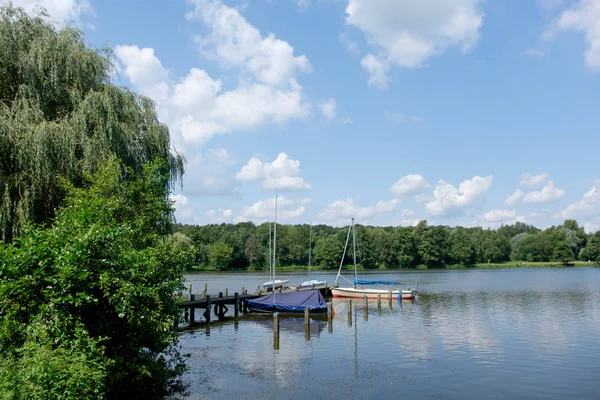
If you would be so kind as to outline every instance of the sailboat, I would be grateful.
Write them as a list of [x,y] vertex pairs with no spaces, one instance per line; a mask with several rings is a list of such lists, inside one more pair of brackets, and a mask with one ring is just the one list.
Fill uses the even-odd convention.
[[274,226],[273,249],[273,253],[271,253],[271,226],[269,223],[269,276],[270,280],[262,284],[263,289],[268,290],[274,291],[278,289],[283,288],[291,280],[275,280],[275,259],[276,237],[277,206],[277,191],[276,189],[275,204],[275,219]]
[[[319,290],[308,290],[278,293],[274,289],[271,293],[253,300],[245,300],[247,306],[251,311],[264,312],[276,312],[301,313],[308,309],[313,313],[327,313],[327,304]],[[277,190],[276,188],[275,201],[275,215],[272,257],[270,254],[270,259],[272,276],[270,281],[262,285],[269,285],[276,290],[278,284],[282,286],[290,280],[275,280],[276,251],[276,232],[277,210]]]
[[[417,290],[409,289],[392,289],[388,288],[384,289],[378,288],[371,289],[367,288],[358,288],[357,285],[397,285],[401,282],[381,280],[365,280],[357,278],[356,251],[356,240],[354,228],[354,218],[352,218],[352,223],[349,228],[346,242],[341,262],[332,291],[333,297],[352,298],[364,298],[365,295],[370,299],[377,299],[379,295],[383,298],[390,297],[399,299],[412,299],[416,298],[418,294]],[[353,252],[354,278],[352,287],[338,287],[338,281],[340,277],[349,282],[351,282],[340,274],[341,272],[351,232],[353,239]]]
[[[327,287],[327,281],[323,281],[314,279],[313,280],[309,280],[304,282],[300,284],[300,288],[322,288]],[[308,272],[309,277],[311,273],[311,261],[312,239],[312,225],[311,223],[309,230],[309,235],[310,239],[309,244],[309,253]]]

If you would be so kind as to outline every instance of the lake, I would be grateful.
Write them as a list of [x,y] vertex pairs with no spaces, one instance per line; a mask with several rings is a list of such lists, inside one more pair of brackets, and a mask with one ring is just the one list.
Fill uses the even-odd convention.
[[[312,319],[310,329],[310,339],[306,337],[302,318],[282,318],[280,323],[279,350],[274,350],[273,320],[271,316],[243,315],[236,322],[232,318],[180,333],[184,352],[191,354],[185,379],[189,383],[190,399],[213,398],[224,399],[371,398],[450,399],[591,399],[600,397],[600,268],[555,268],[549,269],[522,269],[413,271],[361,275],[366,279],[397,279],[412,287],[419,283],[419,301],[388,304],[385,300],[379,314],[375,301],[371,302],[366,317],[362,301],[354,301],[350,322],[345,301],[334,301],[333,331],[329,333],[326,319]],[[243,286],[254,291],[257,285],[268,280],[264,274],[187,274],[186,278],[198,294],[206,281],[210,292],[218,292],[227,286],[232,294]],[[278,274],[297,284],[307,279],[306,274]],[[312,274],[333,283],[336,272]]]

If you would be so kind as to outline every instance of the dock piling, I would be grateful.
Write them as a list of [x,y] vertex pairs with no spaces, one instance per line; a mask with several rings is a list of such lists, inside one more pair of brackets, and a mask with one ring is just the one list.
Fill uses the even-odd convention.
[[310,340],[310,310],[309,308],[305,308],[304,313],[304,322],[305,334],[305,338],[306,340]]
[[239,314],[239,295],[236,291],[234,294],[234,303],[235,301],[234,310],[234,317],[237,318]]
[[382,294],[378,293],[377,298],[377,310],[379,315],[381,315],[381,295]]
[[206,295],[206,310],[204,314],[206,321],[206,322],[208,325],[211,321],[211,295]]
[[224,297],[228,297],[228,288],[225,288],[224,293]]
[[364,320],[367,321],[368,319],[368,298],[366,294],[364,296]]
[[[195,309],[192,305],[190,308],[189,319],[189,323],[190,325],[194,324],[195,320]],[[195,299],[195,295],[191,294],[190,295],[190,301],[194,301]],[[191,284],[190,287],[191,289]]]
[[331,333],[333,332],[333,325],[332,321],[333,315],[333,307],[331,302],[329,302],[327,306],[327,310],[328,326],[328,332]]
[[274,350],[279,350],[279,313],[274,313],[273,316],[273,323],[274,339],[273,346]]

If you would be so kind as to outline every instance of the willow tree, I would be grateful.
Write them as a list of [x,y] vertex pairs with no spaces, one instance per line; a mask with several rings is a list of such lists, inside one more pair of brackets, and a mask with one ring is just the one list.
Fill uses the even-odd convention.
[[124,167],[139,173],[150,160],[163,159],[170,188],[180,180],[184,171],[184,158],[171,149],[168,128],[158,120],[154,105],[151,100],[114,85],[110,81],[114,57],[109,49],[97,50],[87,46],[80,31],[71,27],[59,29],[49,23],[42,8],[30,15],[10,4],[0,7],[0,238],[6,241],[21,235],[26,223],[45,223],[53,217],[56,209],[63,204],[65,196],[64,186],[59,183],[61,176],[76,187],[82,185],[84,174],[93,173],[111,156],[116,156]]

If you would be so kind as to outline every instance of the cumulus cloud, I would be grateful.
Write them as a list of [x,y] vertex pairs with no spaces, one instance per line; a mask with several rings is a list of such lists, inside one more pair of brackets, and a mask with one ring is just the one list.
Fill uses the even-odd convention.
[[523,197],[524,197],[525,193],[519,189],[516,189],[514,193],[507,197],[506,201],[505,199],[505,204],[509,206],[514,206],[520,202]]
[[539,191],[533,191],[526,194],[523,198],[523,204],[531,204],[544,203],[552,201],[563,197],[567,194],[564,190],[556,188],[552,180],[548,180],[543,188]]
[[204,213],[208,218],[209,223],[224,223],[231,222],[232,218],[233,211],[230,209],[219,208],[215,210],[209,210]]
[[[275,211],[275,197],[272,198],[258,201],[249,206],[243,208],[242,213],[234,220],[237,222],[253,221],[258,222],[270,221],[274,219]],[[296,219],[303,215],[305,209],[305,205],[311,200],[306,198],[305,199],[295,200],[289,199],[283,196],[279,196],[277,200],[277,216],[278,220],[291,220]]]
[[423,192],[431,186],[423,176],[419,174],[410,174],[403,177],[391,186],[391,190],[395,196],[414,195]]
[[357,205],[352,197],[344,200],[337,200],[328,205],[326,209],[318,214],[316,218],[326,221],[331,221],[335,225],[345,225],[348,221],[352,217],[360,221],[369,219],[370,218],[377,214],[391,213],[399,203],[399,199],[394,199],[387,201],[380,201],[373,205],[364,207]]
[[487,212],[481,217],[480,222],[483,227],[488,227],[495,228],[503,224],[513,224],[518,221],[523,223],[526,217],[517,215],[517,211],[514,209],[510,210],[504,209],[494,209]]
[[175,213],[175,217],[178,222],[192,222],[194,214],[194,210],[189,203],[188,197],[182,194],[175,194],[169,196],[170,200],[174,201]]
[[573,3],[572,7],[562,12],[556,24],[557,28],[564,31],[579,31],[584,33],[587,46],[584,56],[585,64],[589,69],[596,71],[600,71],[600,1],[596,0],[583,0]]
[[305,56],[295,56],[293,47],[271,34],[263,37],[257,29],[246,21],[237,9],[229,7],[217,0],[192,0],[195,9],[187,14],[190,20],[198,19],[204,22],[210,32],[205,36],[196,38],[203,55],[219,59],[222,65],[237,68],[240,72],[239,85],[230,90],[224,90],[222,80],[213,78],[204,70],[194,67],[184,76],[176,77],[164,67],[152,48],[142,48],[132,45],[119,45],[114,48],[121,69],[137,91],[152,98],[156,103],[159,117],[168,124],[172,134],[184,143],[205,143],[216,135],[250,130],[264,124],[280,124],[290,120],[305,118],[310,112],[310,105],[303,100],[302,89],[296,79],[297,72],[310,72],[310,64]]
[[471,179],[461,182],[458,189],[454,186],[442,180],[439,181],[433,192],[434,199],[426,203],[425,208],[428,213],[433,216],[439,216],[446,215],[452,212],[463,212],[475,203],[490,187],[492,183],[492,176],[482,177],[476,176]]
[[582,200],[568,205],[560,214],[563,218],[568,219],[583,217],[590,217],[600,213],[600,190],[598,186],[593,186],[589,191],[584,194]]
[[389,80],[387,73],[390,65],[396,65],[401,67],[414,68],[422,66],[426,60],[433,56],[441,54],[450,46],[455,46],[465,53],[476,44],[479,38],[479,31],[483,21],[483,13],[480,8],[481,0],[438,0],[423,2],[408,0],[348,0],[346,8],[346,22],[364,32],[367,39],[376,51],[377,55],[369,54],[362,60],[361,65],[370,73],[369,84],[383,88]]
[[[94,14],[93,8],[88,0],[12,0],[13,6],[21,7],[30,12],[37,7],[43,7],[48,13],[51,20],[57,22],[61,25],[71,22],[79,23],[81,17],[85,15],[93,16]],[[0,0],[0,4],[4,4],[8,3],[8,0]]]
[[400,223],[401,226],[417,226],[422,220],[418,218],[415,217],[415,213],[414,211],[409,209],[406,209],[402,211]]
[[326,101],[320,104],[319,103],[319,107],[323,116],[329,120],[331,120],[335,118],[336,112],[336,101],[332,98],[331,98]]
[[286,83],[295,76],[296,72],[310,72],[311,66],[305,55],[295,56],[293,47],[287,42],[279,39],[271,33],[263,37],[258,29],[249,23],[241,14],[238,9],[227,6],[221,0],[188,0],[195,8],[186,14],[187,20],[201,20],[208,28],[210,32],[205,36],[198,35],[195,39],[204,55],[215,59],[228,66],[242,67],[259,81],[271,85],[281,85]]
[[520,185],[525,186],[532,188],[538,187],[544,184],[548,181],[549,177],[548,173],[545,172],[538,175],[530,175],[525,173],[520,175]]
[[282,152],[277,157],[273,162],[265,162],[253,156],[244,167],[236,174],[236,178],[240,180],[261,181],[261,187],[265,190],[269,190],[277,188],[298,190],[303,189],[311,189],[312,185],[304,181],[300,167],[300,161],[291,159],[287,154]]
[[235,159],[226,149],[220,148],[215,149],[209,148],[194,155],[187,158],[186,173],[184,177],[185,189],[185,193],[195,197],[211,195],[235,195],[239,194],[239,183],[235,178],[235,174],[232,169],[236,163]]

